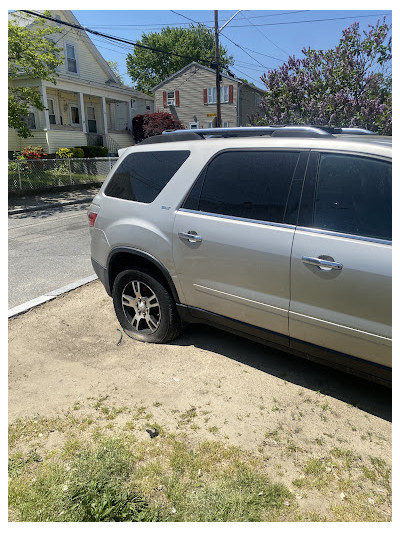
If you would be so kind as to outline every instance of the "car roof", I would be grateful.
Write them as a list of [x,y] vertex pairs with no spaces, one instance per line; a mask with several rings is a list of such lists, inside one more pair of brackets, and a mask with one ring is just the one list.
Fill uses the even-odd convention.
[[120,156],[134,152],[151,151],[165,151],[188,150],[192,152],[202,152],[210,154],[229,149],[257,149],[274,148],[278,149],[323,150],[348,152],[392,158],[392,138],[375,135],[353,135],[341,134],[314,138],[306,137],[282,137],[258,136],[209,138],[201,140],[185,140],[181,140],[151,144],[139,144],[120,151]]

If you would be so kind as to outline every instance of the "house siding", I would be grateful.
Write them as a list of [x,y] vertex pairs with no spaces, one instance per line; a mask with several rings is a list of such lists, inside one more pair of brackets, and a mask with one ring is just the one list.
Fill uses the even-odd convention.
[[[35,117],[36,129],[32,130],[33,136],[27,139],[20,139],[15,130],[10,130],[8,151],[17,151],[29,144],[42,145],[47,152],[53,153],[61,147],[70,147],[88,144],[88,139],[83,130],[85,125],[88,134],[88,106],[94,106],[97,134],[101,135],[105,133],[102,98],[106,98],[106,120],[108,124],[108,134],[117,133],[124,146],[133,144],[133,139],[130,135],[131,119],[137,114],[151,113],[154,109],[154,98],[121,84],[116,80],[101,55],[84,33],[50,21],[45,23],[58,28],[62,31],[49,36],[56,41],[62,55],[66,56],[66,42],[75,45],[78,70],[77,74],[68,72],[66,59],[57,69],[56,85],[46,81],[29,79],[23,76],[10,82],[17,86],[29,86],[36,87],[46,94],[48,100],[53,98],[57,123],[49,125],[46,132],[46,111],[31,109]],[[51,17],[59,16],[62,21],[77,23],[71,11],[51,11]],[[72,125],[70,105],[78,106],[80,123]],[[84,124],[79,92],[83,97]],[[22,24],[31,24],[31,19],[18,21]]]
[[[183,123],[185,128],[189,128],[191,122],[198,122],[198,128],[208,127],[208,122],[212,121],[214,117],[206,117],[212,114],[216,116],[217,110],[216,104],[203,104],[203,89],[210,87],[215,87],[215,74],[198,67],[194,66],[163,85],[155,91],[155,109],[158,111],[169,111]],[[221,103],[221,116],[222,122],[229,122],[229,126],[237,126],[237,81],[223,78],[221,82],[221,87],[233,85],[233,103]],[[163,107],[163,92],[179,90],[179,106]]]
[[262,112],[261,111],[256,103],[256,94],[260,97],[262,96],[248,86],[242,85],[239,92],[239,102],[240,126],[246,126],[250,125],[249,117],[254,115],[261,116]]

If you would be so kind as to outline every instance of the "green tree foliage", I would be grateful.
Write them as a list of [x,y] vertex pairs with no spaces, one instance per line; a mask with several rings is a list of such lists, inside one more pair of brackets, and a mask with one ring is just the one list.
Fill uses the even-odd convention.
[[121,84],[124,84],[123,79],[119,71],[118,64],[118,63],[119,62],[110,60],[108,61],[107,62],[108,66],[110,67],[114,74],[117,78]]
[[[137,90],[150,94],[153,87],[176,72],[183,68],[191,62],[196,61],[205,66],[210,67],[215,55],[214,33],[205,27],[193,25],[187,28],[175,28],[167,27],[162,29],[160,33],[154,33],[142,34],[142,39],[137,43],[145,46],[178,54],[185,57],[173,56],[138,47],[134,47],[133,53],[127,55],[127,71],[134,83]],[[220,45],[220,61],[223,68],[233,64],[233,57],[227,55],[227,50]]]
[[[18,25],[16,15],[13,21],[8,22],[8,74],[9,78],[8,91],[8,123],[9,127],[17,130],[18,136],[25,138],[33,135],[25,123],[23,119],[29,112],[31,106],[40,110],[44,109],[38,87],[19,86],[15,81],[22,77],[37,80],[45,80],[56,84],[56,67],[63,63],[63,59],[60,55],[61,50],[49,36],[60,31],[57,27],[46,26],[40,21],[31,26]],[[25,18],[29,16],[25,14],[21,15]]]
[[261,79],[266,86],[267,91],[261,105],[265,115],[263,119],[254,120],[252,124],[304,124],[327,125],[341,127],[364,127],[379,133],[391,135],[392,125],[391,52],[390,27],[383,20],[382,24],[378,19],[376,25],[369,25],[368,31],[360,33],[358,22],[342,31],[342,37],[336,47],[325,51],[303,48],[303,59],[290,58],[279,68],[268,71]]

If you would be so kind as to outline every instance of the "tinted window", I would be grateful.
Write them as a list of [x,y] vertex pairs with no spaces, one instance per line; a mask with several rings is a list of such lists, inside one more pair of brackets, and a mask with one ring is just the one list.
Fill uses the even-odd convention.
[[345,233],[381,239],[391,240],[392,236],[391,222],[392,218],[392,191],[391,164],[383,161],[362,157],[332,154],[321,154],[315,200],[314,217],[314,227]]
[[250,219],[278,222],[283,221],[289,190],[299,154],[294,152],[253,151],[249,152],[223,152],[212,160],[206,171],[200,196],[200,187],[203,177],[203,172],[189,195],[183,207],[194,209],[197,204],[200,211],[215,213]]
[[157,196],[188,157],[190,153],[189,151],[154,151],[150,152],[133,153],[125,157],[115,172],[105,190],[106,195],[118,198],[147,203],[151,203]]

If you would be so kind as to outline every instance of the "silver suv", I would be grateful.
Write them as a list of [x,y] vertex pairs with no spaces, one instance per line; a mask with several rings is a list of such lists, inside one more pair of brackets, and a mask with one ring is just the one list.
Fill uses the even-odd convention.
[[185,323],[202,322],[387,385],[391,384],[391,139],[374,135],[365,130],[306,127],[268,127],[178,131],[150,138],[136,146],[125,149],[90,207],[91,253],[94,270],[113,299],[116,315],[125,332],[136,340],[159,343],[173,341]]

